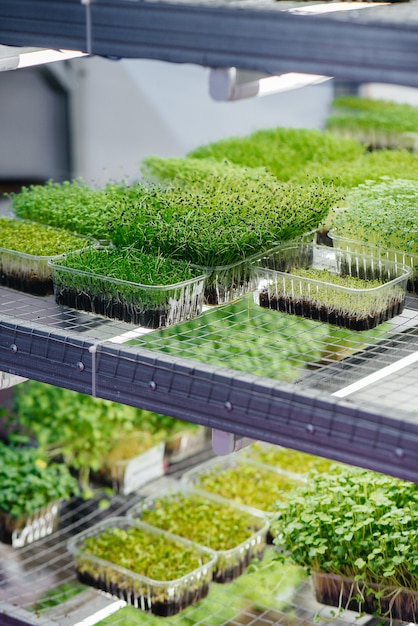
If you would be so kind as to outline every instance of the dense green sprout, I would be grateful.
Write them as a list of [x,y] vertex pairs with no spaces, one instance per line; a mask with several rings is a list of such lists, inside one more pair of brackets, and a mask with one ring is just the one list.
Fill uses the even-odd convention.
[[214,158],[218,160],[227,159],[233,163],[248,167],[265,167],[281,181],[287,181],[291,180],[304,183],[312,179],[311,171],[324,170],[330,165],[336,162],[340,164],[353,161],[364,154],[364,147],[352,140],[342,140],[332,134],[310,129],[277,128],[258,131],[246,137],[233,137],[200,147],[190,152],[188,156],[195,158]]
[[156,186],[148,187],[135,203],[128,197],[119,199],[118,218],[112,223],[111,238],[116,246],[131,246],[209,267],[231,264],[270,247],[279,241],[290,239],[317,227],[341,197],[332,184],[325,184],[319,181],[306,186],[280,183],[263,172],[260,178],[233,175],[221,177],[217,175],[206,179],[205,185],[170,185],[164,188]]
[[333,102],[334,113],[326,120],[326,128],[330,130],[348,128],[346,129],[379,130],[383,130],[391,133],[400,132],[418,132],[418,107],[411,105],[402,103],[351,96],[337,97]]
[[275,525],[280,536],[277,542],[293,562],[312,570],[366,580],[371,583],[384,583],[388,586],[405,587],[416,590],[418,582],[418,545],[416,539],[418,519],[418,485],[362,469],[340,465],[334,466],[332,472],[311,475],[307,483],[294,492],[292,499],[276,501],[277,517]]
[[122,248],[109,247],[105,248],[87,248],[77,253],[69,254],[60,261],[60,266],[105,277],[148,285],[168,285],[192,279],[200,275],[198,270],[185,261],[174,261],[159,255],[150,254],[134,248]]
[[77,250],[87,245],[88,240],[76,236],[69,233],[64,230],[53,228],[32,222],[18,220],[5,217],[0,217],[0,248],[3,248],[19,252],[36,256],[56,256],[72,250]]
[[356,140],[338,137],[330,132],[323,132],[314,130],[277,128],[268,130],[258,131],[246,137],[233,137],[200,147],[189,153],[189,158],[213,158],[221,161],[226,159],[235,164],[247,167],[265,167],[280,180],[306,185],[319,178],[325,182],[330,182],[345,191],[369,180],[377,181],[386,176],[413,179],[418,180],[418,155],[408,151],[388,149],[370,152]]
[[86,184],[80,179],[59,183],[50,181],[43,185],[32,185],[28,187],[23,187],[19,193],[10,194],[11,208],[18,217],[61,228],[77,233],[93,236],[97,238],[108,238],[109,223],[114,216],[119,196],[136,195],[142,193],[142,187],[135,185],[130,186],[123,182],[119,183],[108,183],[104,188],[94,188]]
[[39,448],[10,443],[0,442],[0,479],[1,483],[0,498],[0,518],[2,513],[9,515],[13,518],[27,517],[46,506],[62,499],[67,499],[77,491],[77,484],[65,465],[60,463],[49,462],[45,454]]
[[361,185],[351,191],[347,196],[343,207],[331,212],[327,220],[327,225],[339,235],[385,248],[397,248],[404,251],[418,254],[418,181],[400,179],[386,179],[376,183],[371,181]]

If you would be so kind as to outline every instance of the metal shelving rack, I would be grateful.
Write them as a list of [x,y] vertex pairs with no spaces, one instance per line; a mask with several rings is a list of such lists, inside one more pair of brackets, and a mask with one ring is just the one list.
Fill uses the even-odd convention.
[[[200,361],[192,345],[189,357],[182,342],[167,352],[163,338],[150,349],[145,341],[150,335],[130,325],[58,306],[53,297],[39,298],[4,288],[0,290],[0,370],[166,414],[234,434],[283,445],[417,481],[418,419],[415,409],[417,394],[414,382],[416,375],[418,309],[415,297],[409,297],[406,310],[391,322],[383,337],[352,333],[348,341],[323,337],[322,353],[333,351],[332,357],[308,364],[300,363],[301,376],[291,383],[251,373],[252,361],[244,372],[225,366],[224,358],[214,359],[211,364]],[[296,316],[280,338],[271,332],[271,343],[266,349],[276,350],[277,359],[287,358],[276,344],[299,332],[298,340],[308,347],[313,338],[305,327],[301,332]],[[227,333],[232,333],[239,324],[226,306],[219,309]],[[210,342],[212,329],[203,314],[197,321],[202,341]],[[254,304],[246,314],[253,320],[266,313]]]
[[[251,365],[243,372],[221,358],[205,362],[183,349],[167,352],[164,342],[148,347],[142,329],[57,306],[52,297],[42,298],[0,288],[0,371],[41,381],[166,414],[234,434],[284,445],[418,482],[418,415],[417,411],[418,299],[409,296],[404,313],[393,320],[384,336],[366,339],[352,336],[349,341],[323,340],[323,351],[328,357],[301,364],[299,377],[292,382],[254,373]],[[313,1],[309,3],[266,0],[32,0],[3,0],[0,4],[0,44],[76,49],[107,57],[145,58],[215,67],[235,67],[269,73],[302,72],[333,76],[342,81],[381,82],[418,87],[418,2],[378,4],[347,3],[348,11],[339,11],[340,3]],[[15,626],[29,623],[40,626],[95,623],[87,618],[112,601],[86,590],[73,607],[66,603],[49,614],[27,613],[19,587],[15,598],[3,579],[0,606],[0,623]],[[29,588],[36,577],[50,587],[50,570],[63,581],[75,578],[64,551],[67,532],[75,532],[79,525],[64,521],[64,528],[58,534],[19,554],[28,572]],[[290,625],[288,614],[275,614],[267,607],[257,615],[237,616],[228,624]],[[312,625],[318,608],[308,596],[293,598],[294,625]],[[233,332],[234,321],[227,306],[220,309],[226,332]],[[360,623],[351,615],[333,620],[335,626]],[[202,316],[201,331],[203,340],[211,342],[211,333]],[[297,336],[301,344],[309,346],[313,338],[307,331]],[[276,336],[272,332],[270,349],[281,358]],[[11,579],[18,587],[24,579],[17,568]],[[84,602],[88,609],[77,621],[76,614]],[[296,324],[288,328],[289,337],[299,332]],[[123,512],[124,503],[116,502],[114,511]],[[248,315],[253,319],[262,314],[252,308]],[[112,623],[120,623],[116,613]]]
[[21,0],[17,3],[12,0],[4,0],[0,5],[0,35],[3,44],[83,50],[106,57],[148,58],[178,63],[190,63],[211,67],[234,67],[270,73],[301,72],[333,76],[341,80],[360,82],[383,82],[418,87],[416,35],[418,30],[418,5],[416,1],[386,5],[378,4],[345,3],[352,11],[337,11],[339,3],[327,2],[319,14],[311,14],[312,5],[324,5],[318,0],[308,3],[268,0]]
[[[417,395],[415,391],[416,307],[412,298],[406,315],[396,320],[393,336],[376,349],[373,345],[338,364],[323,365],[294,385],[282,381],[235,370],[233,363],[206,364],[188,357],[126,343],[119,336],[132,330],[105,320],[60,309],[53,302],[19,295],[4,289],[0,291],[0,370],[172,415],[230,433],[278,443],[414,480],[418,478],[418,419],[414,411]],[[0,5],[0,37],[2,44],[77,49],[108,57],[144,58],[217,67],[233,66],[270,73],[294,71],[310,72],[358,82],[380,81],[418,87],[418,2],[383,4],[319,2],[306,3],[269,0],[29,0],[4,0]],[[340,390],[350,379],[359,386],[343,398]],[[368,378],[363,385],[357,382],[377,370],[383,370],[380,383]]]

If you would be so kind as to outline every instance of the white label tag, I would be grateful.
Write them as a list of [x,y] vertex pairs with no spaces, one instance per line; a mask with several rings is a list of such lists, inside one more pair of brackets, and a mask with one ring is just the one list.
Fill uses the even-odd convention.
[[126,466],[122,489],[124,495],[131,493],[148,482],[164,475],[164,452],[165,444],[162,442],[146,452],[131,459]]

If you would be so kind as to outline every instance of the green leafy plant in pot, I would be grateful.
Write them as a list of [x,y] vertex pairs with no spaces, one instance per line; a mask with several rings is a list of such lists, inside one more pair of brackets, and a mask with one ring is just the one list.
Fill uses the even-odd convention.
[[7,444],[0,441],[0,540],[16,547],[21,547],[50,534],[54,531],[58,523],[59,507],[61,499],[67,499],[77,491],[77,481],[73,478],[64,464],[56,463],[49,463],[44,454],[38,448],[11,442]]
[[[102,483],[115,485],[115,478],[110,473],[115,461],[130,459],[166,439],[178,428],[185,428],[185,423],[159,414],[143,410],[36,381],[29,381],[15,388],[13,406],[9,420],[15,430],[19,426],[27,436],[34,437],[49,459],[60,458],[77,475],[82,495],[86,497],[93,496],[92,477]],[[120,481],[119,474],[116,482]]]
[[62,458],[66,465],[77,474],[82,494],[89,498],[92,494],[90,481],[91,473],[99,471],[102,467],[106,454],[110,451],[122,434],[133,433],[138,415],[138,409],[61,388],[29,380],[15,390],[13,416],[25,433],[36,438],[40,446],[49,458]]
[[307,483],[295,491],[291,499],[276,502],[277,516],[273,525],[277,533],[275,542],[282,550],[279,559],[289,558],[295,563],[304,567],[311,573],[316,597],[321,603],[392,619],[416,622],[418,617],[418,547],[417,538],[418,516],[418,485],[362,469],[335,465],[330,473],[321,475],[313,473]]

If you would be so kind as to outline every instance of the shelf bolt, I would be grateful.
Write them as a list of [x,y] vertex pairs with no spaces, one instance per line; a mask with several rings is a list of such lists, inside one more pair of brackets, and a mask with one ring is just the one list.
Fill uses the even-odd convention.
[[230,401],[226,401],[224,405],[226,410],[229,412],[231,412],[233,410],[233,406],[231,402]]
[[315,430],[315,426],[312,424],[307,424],[306,429],[307,432],[311,434],[314,434],[316,429]]
[[18,346],[14,343],[12,344],[11,344],[10,348],[13,353],[17,353],[18,351]]
[[154,382],[156,381],[150,381],[148,385],[151,390],[154,391],[156,390],[157,386],[158,385]]
[[401,448],[399,447],[395,449],[395,456],[399,458],[404,458],[405,454],[404,450]]
[[83,362],[79,361],[78,363],[77,361],[77,368],[81,373],[85,368],[85,366]]

